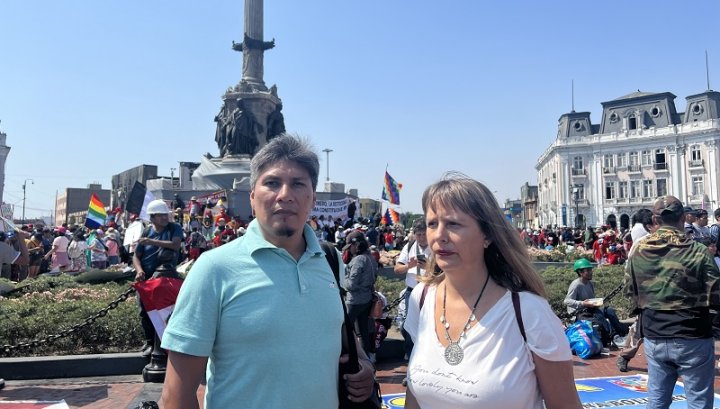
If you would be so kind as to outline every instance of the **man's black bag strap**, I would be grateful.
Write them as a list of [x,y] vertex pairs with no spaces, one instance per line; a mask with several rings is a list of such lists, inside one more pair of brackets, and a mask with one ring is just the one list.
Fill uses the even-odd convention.
[[337,285],[340,290],[341,296],[345,297],[346,290],[340,286],[340,265],[338,256],[335,247],[331,244],[324,241],[319,244],[325,253],[325,257],[334,275],[335,280]]

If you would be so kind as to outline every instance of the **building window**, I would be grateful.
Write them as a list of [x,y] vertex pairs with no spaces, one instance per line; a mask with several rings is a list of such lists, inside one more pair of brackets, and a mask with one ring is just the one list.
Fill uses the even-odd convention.
[[584,168],[582,156],[577,156],[573,158],[573,168],[579,170]]
[[644,198],[648,198],[653,197],[653,191],[652,180],[644,180],[642,184],[643,186],[643,196]]
[[637,129],[637,118],[634,116],[636,115],[632,115],[628,117],[628,128],[629,130],[633,130]]
[[630,152],[629,155],[629,166],[635,166],[639,165],[639,161],[638,152]]
[[667,180],[665,179],[657,179],[656,182],[656,192],[658,197],[667,195]]
[[644,166],[648,166],[652,165],[652,155],[650,150],[646,150],[642,151],[642,165]]
[[614,199],[616,195],[615,194],[615,183],[613,182],[606,182],[605,185],[605,198],[608,199]]
[[693,176],[691,181],[692,185],[691,187],[693,196],[699,196],[704,194],[704,187],[703,176]]
[[655,169],[658,170],[663,170],[667,169],[666,158],[665,151],[662,149],[656,149],[655,154]]
[[624,199],[628,198],[628,182],[626,181],[623,181],[619,182],[618,196],[620,199]]
[[577,188],[577,196],[578,200],[585,200],[585,196],[584,185],[582,184],[578,184],[573,187]]
[[619,168],[623,168],[627,166],[627,154],[625,153],[621,153],[617,155],[617,165]]
[[606,154],[605,156],[604,154],[604,167],[609,168],[613,168],[614,166],[614,155],[610,154]]
[[690,155],[691,161],[699,161],[702,159],[701,155],[700,146],[698,145],[692,145],[690,148]]
[[631,181],[630,190],[630,197],[632,198],[636,198],[641,197],[641,187],[640,182],[641,181],[637,180],[635,181]]

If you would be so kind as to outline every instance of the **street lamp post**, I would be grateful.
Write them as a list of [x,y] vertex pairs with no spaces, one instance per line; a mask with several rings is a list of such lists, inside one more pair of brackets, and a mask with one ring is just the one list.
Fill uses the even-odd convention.
[[28,181],[30,181],[32,185],[35,182],[31,179],[25,179],[23,185],[22,184],[23,193],[23,197],[22,216],[22,221],[24,224],[25,220],[25,211],[26,193],[26,185]]
[[329,154],[334,151],[333,150],[328,148],[326,148],[322,151],[326,153],[326,159],[327,157],[326,164],[326,175],[327,173],[326,180],[329,181],[330,181],[329,174]]
[[576,212],[575,213],[575,227],[578,228],[580,227],[579,206],[579,188],[574,186],[573,191]]

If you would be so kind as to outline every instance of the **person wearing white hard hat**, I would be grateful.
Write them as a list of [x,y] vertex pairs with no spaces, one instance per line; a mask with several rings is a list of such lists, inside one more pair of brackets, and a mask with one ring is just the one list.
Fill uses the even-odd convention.
[[[133,264],[136,271],[135,281],[143,281],[152,277],[158,267],[158,253],[169,251],[175,253],[173,267],[177,264],[184,233],[180,225],[169,221],[171,211],[163,200],[153,200],[148,205],[147,212],[150,218],[151,225],[146,228],[138,241],[133,258]],[[145,344],[143,348],[143,355],[149,356],[152,351],[155,331],[151,322],[145,310],[141,304],[140,313],[141,321],[145,338]]]

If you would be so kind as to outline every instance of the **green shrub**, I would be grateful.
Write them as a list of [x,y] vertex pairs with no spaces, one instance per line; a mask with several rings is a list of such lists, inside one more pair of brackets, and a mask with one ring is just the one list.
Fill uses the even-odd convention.
[[[17,290],[0,298],[0,319],[3,324],[3,330],[0,334],[0,345],[12,345],[46,337],[60,332],[82,322],[107,306],[128,288],[128,284],[106,283],[99,285],[77,283],[72,277],[60,276],[56,277],[45,277],[15,286]],[[10,356],[64,355],[94,353],[125,352],[138,350],[143,338],[135,299],[133,294],[105,316],[74,334],[37,348],[16,350]],[[539,273],[543,279],[551,308],[560,317],[566,316],[566,309],[563,303],[569,284],[577,277],[570,267],[550,267]],[[623,282],[623,266],[604,266],[595,269],[593,279],[598,298],[606,295]],[[377,287],[391,303],[405,287],[404,278],[392,278],[378,277]],[[608,304],[614,307],[622,319],[630,312],[630,302],[621,293],[614,297]],[[15,284],[0,280],[0,285],[9,286]],[[391,316],[397,313],[393,310]]]
[[[18,290],[0,299],[0,319],[3,323],[4,330],[0,335],[0,345],[13,345],[34,340],[41,340],[61,332],[83,322],[118,298],[129,286],[109,283],[100,286],[80,285],[69,277],[45,277],[17,287]],[[60,355],[91,353],[120,352],[137,349],[141,344],[142,336],[134,294],[125,301],[120,303],[117,308],[110,311],[104,316],[73,334],[59,339],[54,342],[29,349],[14,350],[11,356]]]

